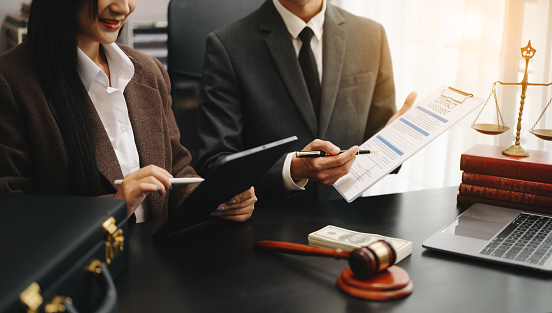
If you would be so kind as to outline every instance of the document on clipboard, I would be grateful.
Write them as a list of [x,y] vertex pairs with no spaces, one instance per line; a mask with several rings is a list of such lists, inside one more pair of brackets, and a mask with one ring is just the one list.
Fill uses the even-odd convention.
[[361,145],[360,149],[378,150],[377,154],[363,155],[358,155],[348,174],[342,177],[333,185],[347,202],[352,202],[372,186],[428,144],[478,107],[483,104],[484,100],[467,93],[451,87],[441,86],[435,90],[427,97],[413,105],[413,107],[394,121],[385,127]]

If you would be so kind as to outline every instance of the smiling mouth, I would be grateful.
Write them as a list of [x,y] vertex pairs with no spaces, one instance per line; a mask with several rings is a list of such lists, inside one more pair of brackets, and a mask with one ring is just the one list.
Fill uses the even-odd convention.
[[112,19],[99,19],[100,22],[110,29],[118,29],[120,28],[122,24],[122,20]]

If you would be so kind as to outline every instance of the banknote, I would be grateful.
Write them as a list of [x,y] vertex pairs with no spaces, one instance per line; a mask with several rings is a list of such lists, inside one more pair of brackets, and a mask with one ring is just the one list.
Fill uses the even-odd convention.
[[412,253],[412,242],[402,239],[378,235],[379,234],[363,233],[354,231],[331,225],[329,225],[308,235],[308,239],[309,245],[333,249],[340,249],[348,251],[364,246],[366,246],[376,241],[381,239],[385,240],[391,244],[397,253],[397,263]]

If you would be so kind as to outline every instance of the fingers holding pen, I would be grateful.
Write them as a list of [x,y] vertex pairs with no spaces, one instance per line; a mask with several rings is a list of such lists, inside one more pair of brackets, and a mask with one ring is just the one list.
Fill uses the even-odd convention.
[[296,181],[303,179],[307,179],[315,181],[325,185],[331,185],[341,177],[348,173],[352,165],[359,150],[359,146],[354,146],[343,152],[339,148],[327,141],[315,140],[303,149],[305,151],[311,151],[316,150],[325,152],[330,155],[325,157],[301,158],[293,157],[290,171],[292,178]]
[[166,186],[170,189],[170,180],[169,180],[172,176],[168,171],[160,167],[153,165],[148,165],[134,172],[130,173],[126,175],[121,184],[127,182],[139,180],[148,177],[155,177]]
[[[348,164],[349,162],[354,160],[359,149],[358,146],[354,146],[342,153],[327,156],[323,157],[312,158],[306,161],[310,163],[311,169],[319,173],[328,170],[336,169]],[[348,170],[351,166],[343,168]]]
[[329,141],[319,140],[321,139],[315,139],[304,148],[303,150],[308,151],[322,151],[331,155],[336,155],[340,153],[340,148],[335,145]]
[[134,211],[142,202],[149,193],[157,191],[161,196],[165,196],[168,190],[171,188],[170,177],[172,177],[170,173],[164,169],[154,165],[150,165],[129,174],[124,178],[115,195],[116,198],[122,198],[126,200],[127,204],[127,214],[131,215]]
[[350,161],[355,159],[357,154],[359,150],[359,146],[354,146],[343,152],[339,153],[339,154],[328,157],[320,158],[316,158],[322,160],[331,167],[338,167],[346,164]]
[[359,150],[359,146],[353,146],[345,152],[338,155],[326,157],[319,158],[315,158],[324,163],[320,164],[324,169],[317,172],[316,178],[318,182],[324,185],[328,186],[333,184],[340,178],[344,176],[349,173],[350,169],[356,158],[356,155]]
[[[290,172],[291,176],[294,181],[299,181],[305,179],[315,179],[314,175],[325,168],[324,163],[320,160],[303,158],[299,158],[295,154],[292,159],[291,164]],[[340,151],[339,147],[335,146],[335,145],[328,141],[324,141],[319,139],[315,139],[302,149],[302,151],[322,151],[331,155],[338,155]]]
[[166,193],[166,189],[164,185],[156,179],[150,177],[146,177],[138,180],[130,179],[124,181],[118,189],[116,195],[115,193],[115,198],[121,198],[126,200],[127,206],[127,215],[130,216],[139,206],[145,198],[149,193],[157,191],[160,195],[164,196]]

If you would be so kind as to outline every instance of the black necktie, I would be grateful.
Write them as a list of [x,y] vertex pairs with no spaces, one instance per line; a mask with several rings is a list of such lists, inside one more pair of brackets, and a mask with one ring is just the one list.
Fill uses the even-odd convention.
[[302,71],[308,90],[314,109],[317,119],[319,118],[320,113],[321,91],[320,80],[316,62],[310,44],[311,39],[313,35],[313,31],[309,27],[305,27],[298,36],[302,42],[302,46],[300,50],[298,58]]

